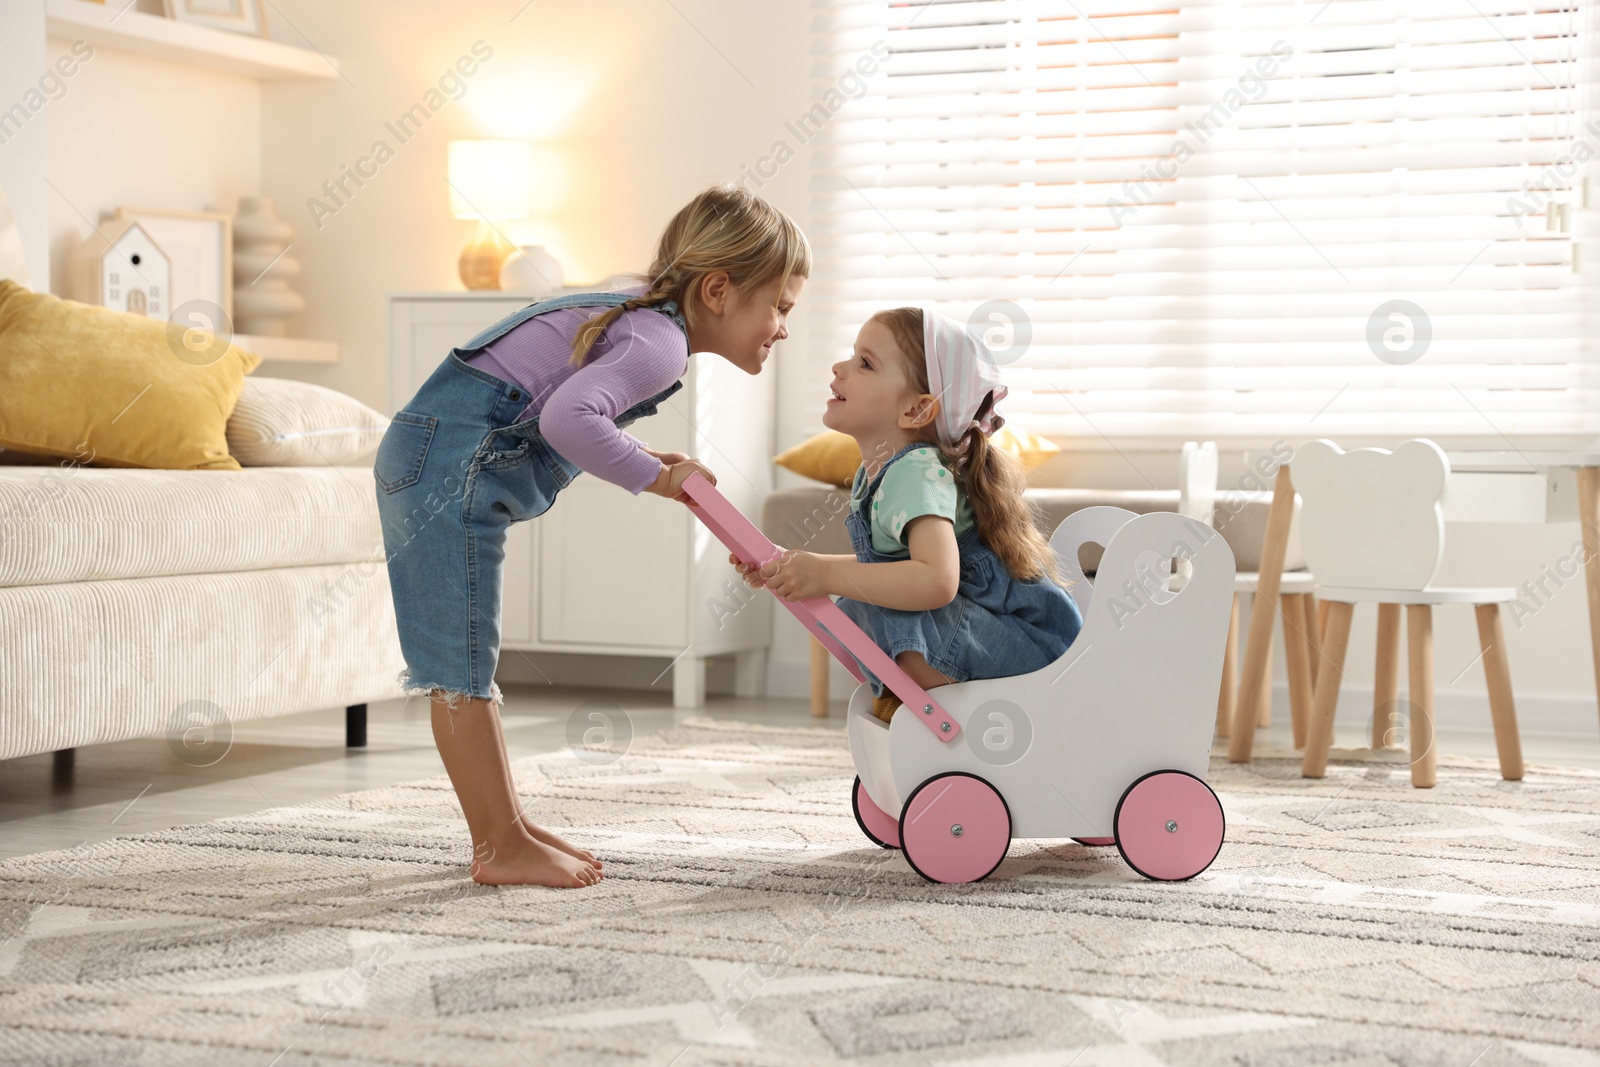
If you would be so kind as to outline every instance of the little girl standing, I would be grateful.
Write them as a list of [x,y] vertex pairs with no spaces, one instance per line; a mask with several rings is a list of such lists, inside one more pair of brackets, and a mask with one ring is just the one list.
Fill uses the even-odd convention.
[[660,238],[646,285],[625,292],[575,294],[527,306],[452,352],[392,421],[375,459],[377,495],[408,691],[429,694],[434,738],[469,827],[473,848],[472,878],[481,883],[578,887],[599,881],[602,865],[591,853],[534,824],[522,810],[508,764],[493,678],[499,653],[502,579],[507,528],[546,512],[562,488],[585,469],[628,490],[678,498],[685,478],[706,468],[686,455],[653,451],[622,430],[680,389],[691,352],[715,353],[750,374],[758,374],[774,343],[787,336],[786,320],[811,271],[810,245],[785,214],[746,190],[727,185],[706,190],[676,214]]
[[[733,562],[751,585],[765,585],[787,600],[837,595],[839,606],[924,689],[970,679],[1011,676],[1041,669],[1063,654],[1082,628],[1081,612],[1059,583],[1053,551],[1035,525],[1023,495],[1027,477],[1019,461],[989,444],[988,437],[1005,421],[995,408],[1007,391],[984,343],[951,318],[914,308],[899,308],[874,314],[860,329],[852,357],[833,365],[832,393],[823,417],[824,425],[855,437],[864,460],[854,479],[847,523],[855,556],[833,556],[791,551],[759,571]],[[875,714],[887,722],[901,701],[871,674]]]

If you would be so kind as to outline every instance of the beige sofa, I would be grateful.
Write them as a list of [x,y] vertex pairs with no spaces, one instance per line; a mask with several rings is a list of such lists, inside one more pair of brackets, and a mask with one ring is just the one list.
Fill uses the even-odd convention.
[[222,757],[237,722],[310,710],[346,708],[347,744],[365,744],[365,703],[398,696],[401,667],[370,468],[362,467],[248,467],[241,471],[128,470],[53,466],[0,466],[0,753],[0,759],[148,735],[168,735],[178,757],[201,766]]
[[[288,383],[255,407],[256,420],[229,419],[229,448],[237,458],[246,447],[280,465],[247,465],[241,472],[85,468],[71,464],[15,465],[16,454],[0,453],[0,759],[134,737],[167,734],[179,759],[204,766],[226,755],[235,722],[311,710],[344,708],[347,744],[365,745],[367,702],[401,695],[399,654],[369,458],[385,419],[339,393],[307,397],[305,388]],[[0,188],[0,277],[29,285],[29,270],[5,192]],[[335,428],[269,424],[286,413],[309,420],[332,418]],[[347,466],[295,465],[337,455]]]

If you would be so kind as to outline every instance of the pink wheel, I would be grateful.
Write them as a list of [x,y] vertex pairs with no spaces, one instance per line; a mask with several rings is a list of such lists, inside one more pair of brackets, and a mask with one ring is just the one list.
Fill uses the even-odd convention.
[[985,780],[963,772],[949,772],[927,779],[912,792],[899,819],[899,836],[905,856],[912,868],[929,881],[944,883],[966,883],[982,880],[996,869],[1007,852],[1011,837],[1011,819],[1004,798]]
[[1076,842],[1089,847],[1096,847],[1111,846],[1116,844],[1116,837],[1092,837],[1088,838],[1072,838]]
[[1225,817],[1217,796],[1203,781],[1183,771],[1157,771],[1141,777],[1127,789],[1118,804],[1114,818],[1115,840],[1121,855],[1136,872],[1151,880],[1178,881],[1192,878],[1206,869],[1219,853],[1225,834]]
[[880,809],[870,797],[859,776],[855,780],[852,792],[852,805],[856,820],[864,835],[880,847],[894,849],[901,847],[898,821]]

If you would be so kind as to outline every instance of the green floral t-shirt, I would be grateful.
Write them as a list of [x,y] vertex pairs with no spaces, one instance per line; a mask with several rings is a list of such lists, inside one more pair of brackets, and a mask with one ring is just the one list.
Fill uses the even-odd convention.
[[[964,495],[957,488],[953,475],[940,459],[937,449],[926,447],[912,450],[890,464],[870,505],[872,547],[879,552],[889,554],[906,552],[906,529],[914,519],[927,515],[937,515],[951,520],[958,536],[974,524],[972,511]],[[864,465],[857,470],[852,489],[851,508],[858,509],[869,480]]]

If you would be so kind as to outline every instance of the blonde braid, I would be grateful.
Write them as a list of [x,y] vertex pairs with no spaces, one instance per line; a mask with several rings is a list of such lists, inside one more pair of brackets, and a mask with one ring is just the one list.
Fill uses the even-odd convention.
[[621,304],[611,308],[588,319],[575,335],[571,359],[572,365],[579,366],[586,360],[592,347],[616,319],[630,310],[659,305],[672,298],[674,286],[664,276],[657,279],[643,295],[631,298]]

